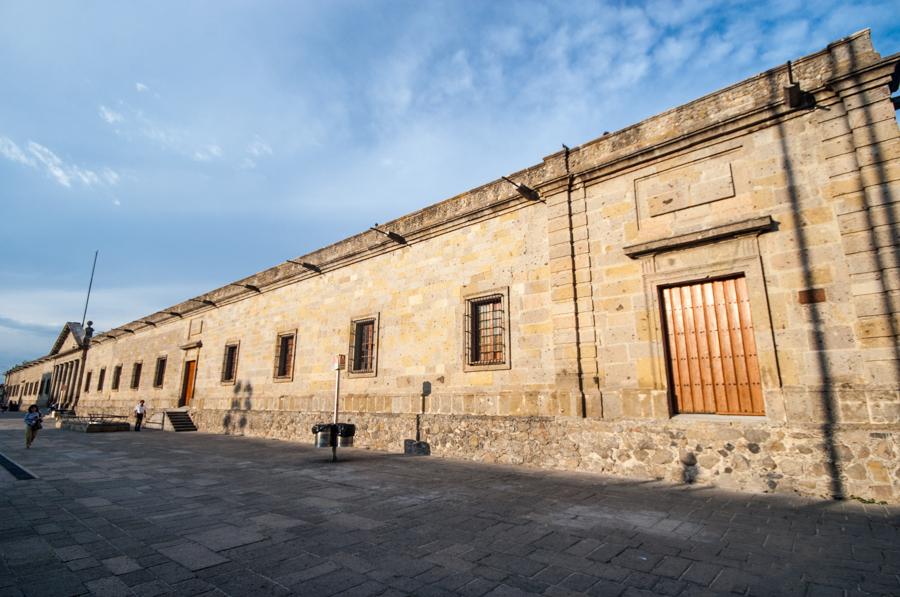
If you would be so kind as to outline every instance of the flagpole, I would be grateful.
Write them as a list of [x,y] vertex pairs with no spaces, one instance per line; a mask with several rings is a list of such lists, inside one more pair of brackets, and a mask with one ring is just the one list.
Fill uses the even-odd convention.
[[86,314],[88,307],[90,296],[95,270],[99,250],[95,250],[95,254],[94,256],[91,275],[88,289],[86,301],[81,324],[83,328],[86,317]]

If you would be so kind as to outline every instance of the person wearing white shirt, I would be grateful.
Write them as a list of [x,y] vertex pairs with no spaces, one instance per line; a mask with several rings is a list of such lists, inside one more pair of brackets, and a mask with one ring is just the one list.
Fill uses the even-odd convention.
[[135,425],[134,431],[141,432],[141,426],[143,418],[146,413],[145,401],[141,399],[135,407],[134,411],[136,420]]

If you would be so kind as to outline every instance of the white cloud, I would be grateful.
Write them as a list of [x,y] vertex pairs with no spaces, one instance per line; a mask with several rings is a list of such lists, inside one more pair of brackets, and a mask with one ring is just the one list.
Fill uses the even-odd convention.
[[248,145],[246,151],[251,157],[244,157],[239,165],[239,169],[255,169],[257,165],[257,160],[260,158],[273,155],[273,151],[270,145],[257,135],[253,141]]
[[267,143],[257,136],[255,140],[248,146],[247,151],[252,155],[258,157],[266,155],[272,155],[273,153],[272,148]]
[[4,136],[0,136],[0,154],[14,162],[31,166],[35,166],[33,159],[25,154],[14,141]]
[[98,112],[101,118],[109,124],[115,124],[123,121],[124,119],[123,115],[103,105],[100,105]]
[[140,82],[136,82],[135,85],[135,89],[139,92],[144,92],[149,91],[149,87],[146,85]]
[[102,173],[102,175],[106,182],[110,185],[115,185],[118,183],[120,176],[114,171],[108,168],[105,168]]
[[32,168],[42,169],[54,180],[63,187],[71,188],[73,181],[78,182],[86,186],[91,186],[103,184],[116,185],[120,176],[110,168],[105,168],[101,174],[74,164],[68,164],[47,147],[29,139],[25,152],[11,139],[0,135],[0,155],[13,162],[28,166]]
[[223,153],[222,148],[216,144],[209,144],[201,149],[194,152],[193,157],[194,160],[204,162],[208,162],[222,157]]
[[67,187],[71,187],[71,177],[64,167],[64,162],[49,149],[33,141],[29,141],[28,145],[28,149],[31,153],[45,168],[48,174],[61,185]]

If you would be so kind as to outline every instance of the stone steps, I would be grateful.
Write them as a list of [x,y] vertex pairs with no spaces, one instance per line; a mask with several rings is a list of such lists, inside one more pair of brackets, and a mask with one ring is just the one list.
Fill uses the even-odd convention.
[[173,428],[176,432],[193,431],[198,431],[188,413],[183,411],[166,411],[166,415]]

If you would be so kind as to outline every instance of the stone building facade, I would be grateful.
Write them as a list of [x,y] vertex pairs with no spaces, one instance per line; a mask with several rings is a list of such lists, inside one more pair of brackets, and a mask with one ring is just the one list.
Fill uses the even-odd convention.
[[[140,398],[155,412],[184,407],[202,431],[309,441],[311,424],[329,419],[333,396],[332,354],[348,353],[350,369],[342,381],[342,419],[359,424],[358,446],[396,451],[417,434],[439,456],[711,484],[751,491],[784,491],[900,502],[900,272],[897,217],[900,192],[900,136],[891,95],[898,85],[898,56],[880,57],[865,30],[820,51],[591,142],[545,157],[542,163],[510,176],[519,186],[497,181],[99,335],[89,344],[77,410],[126,414]],[[7,373],[11,386],[36,377],[45,360]]]
[[25,405],[36,404],[45,408],[51,404],[70,405],[76,401],[82,381],[84,360],[86,356],[92,329],[88,326],[87,330],[78,322],[67,322],[46,356],[16,367],[6,372],[5,381],[7,388],[6,402],[17,405]]

